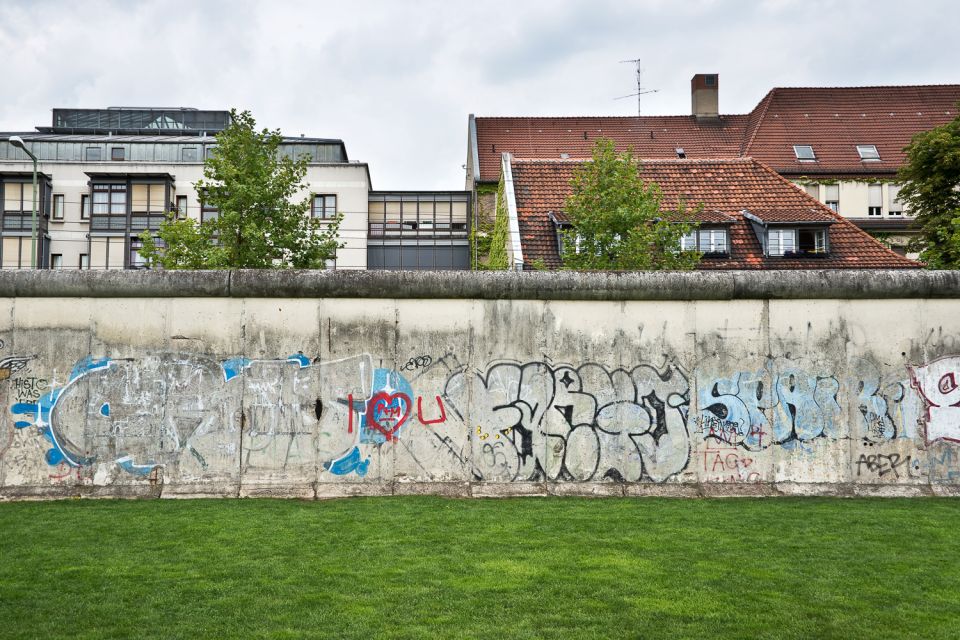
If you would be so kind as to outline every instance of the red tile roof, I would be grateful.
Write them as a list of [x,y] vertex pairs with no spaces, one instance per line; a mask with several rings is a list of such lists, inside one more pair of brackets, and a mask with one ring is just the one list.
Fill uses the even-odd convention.
[[[750,133],[742,153],[760,160],[780,173],[794,175],[853,173],[863,174],[892,173],[905,161],[903,149],[915,134],[944,124],[957,117],[960,85],[923,86],[826,88],[781,88],[772,90],[761,103],[764,113]],[[793,145],[811,145],[818,160],[814,162],[800,162],[794,154]],[[881,161],[862,161],[857,151],[856,145],[876,145]]]
[[[702,223],[730,222],[731,254],[726,258],[704,258],[699,265],[703,269],[777,269],[918,268],[919,264],[896,254],[850,222],[815,200],[760,162],[748,158],[719,160],[648,160],[643,162],[641,177],[660,186],[664,211],[675,208],[681,199],[691,206],[703,204],[703,212],[695,216]],[[514,159],[511,165],[524,261],[528,265],[540,260],[549,268],[557,268],[562,265],[557,250],[555,228],[551,215],[562,221],[566,219],[562,212],[574,171],[584,161]],[[805,220],[829,222],[830,253],[824,258],[797,258],[765,257],[750,222],[743,216],[746,209],[766,221],[776,223],[801,217]]]
[[[563,153],[574,159],[589,157],[596,137],[612,138],[620,151],[632,146],[638,158],[676,158],[676,148],[681,147],[688,158],[756,157],[779,172],[790,175],[851,174],[868,175],[893,174],[904,160],[902,150],[916,133],[942,125],[956,117],[960,85],[829,88],[775,88],[747,115],[722,115],[717,121],[699,120],[690,116],[586,117],[479,117],[475,119],[481,182],[498,181],[501,153],[509,152],[520,158],[561,158]],[[876,145],[881,158],[880,162],[860,161],[856,144]],[[817,162],[798,162],[792,145],[813,145]]]
[[509,152],[518,157],[561,158],[563,153],[574,159],[590,158],[597,138],[603,137],[615,140],[618,152],[632,148],[635,155],[645,158],[676,158],[676,148],[682,148],[688,158],[738,157],[746,129],[747,115],[723,116],[719,120],[699,123],[692,116],[594,117],[476,117],[476,128],[481,181],[494,182],[498,180],[502,153]]

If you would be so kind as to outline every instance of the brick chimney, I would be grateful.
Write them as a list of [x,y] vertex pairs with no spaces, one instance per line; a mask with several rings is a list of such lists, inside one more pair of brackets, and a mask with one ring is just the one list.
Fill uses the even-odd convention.
[[699,120],[704,119],[719,119],[718,98],[718,89],[719,81],[718,74],[697,74],[692,77],[691,84],[692,114]]

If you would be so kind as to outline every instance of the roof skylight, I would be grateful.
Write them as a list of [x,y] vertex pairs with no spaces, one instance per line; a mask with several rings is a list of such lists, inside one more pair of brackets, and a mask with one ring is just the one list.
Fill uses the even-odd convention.
[[798,160],[810,160],[808,161],[817,160],[812,146],[808,145],[794,145],[793,147],[795,155]]
[[877,161],[881,160],[879,153],[875,145],[856,145],[857,151],[861,160],[873,160]]

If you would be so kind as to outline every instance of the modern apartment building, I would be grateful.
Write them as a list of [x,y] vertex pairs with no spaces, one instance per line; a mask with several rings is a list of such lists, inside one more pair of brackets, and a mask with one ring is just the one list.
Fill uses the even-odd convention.
[[[203,176],[203,162],[216,145],[215,135],[229,124],[229,112],[176,108],[112,108],[104,109],[53,109],[52,126],[39,126],[32,132],[0,133],[0,202],[4,203],[0,225],[0,264],[4,268],[29,268],[31,264],[32,220],[32,162],[27,154],[8,140],[17,135],[39,160],[39,214],[37,222],[37,267],[73,269],[119,269],[144,267],[139,251],[143,232],[157,229],[168,212],[202,221],[218,213],[205,205],[193,185]],[[403,192],[398,199],[417,203],[416,208],[400,203],[396,222],[391,215],[395,206],[389,194],[373,192],[368,164],[350,161],[342,139],[284,137],[279,153],[292,157],[308,156],[306,189],[295,197],[311,199],[311,215],[325,220],[343,214],[339,237],[344,244],[331,267],[345,269],[388,268],[410,269],[469,268],[467,241],[469,215],[461,208],[470,198],[462,192]],[[384,222],[380,227],[370,222],[369,213],[372,204],[375,220]]]

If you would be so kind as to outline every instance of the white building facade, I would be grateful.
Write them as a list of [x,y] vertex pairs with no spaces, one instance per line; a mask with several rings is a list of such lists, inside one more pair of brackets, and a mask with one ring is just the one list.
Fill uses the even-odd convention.
[[[186,109],[54,109],[52,127],[38,127],[36,132],[0,134],[0,202],[4,203],[0,225],[0,264],[4,268],[30,268],[33,228],[32,162],[28,155],[8,141],[14,135],[21,137],[27,149],[37,157],[39,174],[36,267],[68,269],[119,269],[144,267],[138,252],[142,232],[156,230],[169,211],[182,218],[202,220],[217,213],[204,207],[194,186],[203,175],[203,161],[216,145],[215,134],[229,124],[229,112]],[[280,153],[292,157],[309,156],[305,181],[307,188],[297,197],[311,197],[311,215],[327,219],[341,213],[340,240],[346,245],[338,251],[334,267],[341,269],[363,269],[367,268],[368,195],[372,189],[368,165],[348,160],[344,143],[338,139],[284,138]]]

